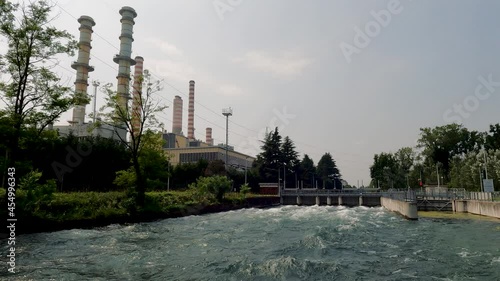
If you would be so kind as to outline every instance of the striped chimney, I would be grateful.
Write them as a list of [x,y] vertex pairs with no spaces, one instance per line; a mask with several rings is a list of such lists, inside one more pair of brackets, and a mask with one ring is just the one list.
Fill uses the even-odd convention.
[[123,6],[119,12],[122,17],[120,21],[122,25],[121,27],[120,44],[120,49],[119,54],[114,56],[113,61],[119,65],[119,70],[117,78],[117,85],[118,107],[124,111],[128,110],[127,104],[130,97],[129,89],[130,75],[130,67],[137,63],[131,58],[133,35],[134,18],[138,15],[132,7]]
[[172,132],[179,135],[182,134],[182,116],[183,102],[181,97],[179,96],[175,96],[173,103],[173,117]]
[[207,129],[206,127],[206,142],[208,145],[213,146],[212,130],[213,129],[208,127]]
[[133,94],[132,109],[132,129],[134,136],[139,136],[141,128],[142,104],[141,106],[142,100],[141,98],[142,94],[143,70],[143,64],[144,60],[141,56],[136,56],[135,59],[136,65],[135,63],[134,74]]
[[[80,33],[78,57],[77,61],[70,66],[77,71],[75,85],[75,91],[76,95],[84,97],[87,95],[88,79],[88,73],[94,70],[93,66],[89,66],[91,43],[91,36],[93,32],[92,28],[95,24],[94,20],[88,16],[82,16],[77,20],[80,24],[79,29]],[[84,123],[86,103],[80,103],[73,108],[73,114],[70,123],[74,125]]]
[[191,80],[189,83],[189,98],[188,117],[188,139],[193,140],[195,139],[194,132],[194,97],[195,85],[195,81]]

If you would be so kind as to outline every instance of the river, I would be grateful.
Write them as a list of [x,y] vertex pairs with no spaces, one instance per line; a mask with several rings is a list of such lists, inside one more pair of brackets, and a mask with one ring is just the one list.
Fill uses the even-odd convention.
[[[17,237],[16,275],[12,276],[4,271],[0,273],[0,278],[10,277],[15,280],[257,280],[500,280],[500,220],[437,218],[431,215],[412,222],[381,208],[312,206],[308,207],[284,206],[270,209],[247,209],[200,216],[194,216],[130,225],[113,225],[101,228],[86,230],[75,229],[48,233],[21,235]],[[1,240],[3,252],[7,252],[6,240]]]

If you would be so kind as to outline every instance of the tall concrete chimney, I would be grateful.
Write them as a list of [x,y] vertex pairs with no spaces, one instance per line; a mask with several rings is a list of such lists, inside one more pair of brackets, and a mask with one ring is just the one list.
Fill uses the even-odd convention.
[[179,96],[175,96],[173,103],[173,117],[172,132],[179,135],[182,134],[182,118],[183,110],[182,112],[183,106],[183,102],[181,97]]
[[206,127],[206,143],[209,145],[213,146],[212,130],[213,129],[208,127],[207,129]]
[[195,81],[191,80],[189,83],[189,98],[188,117],[188,139],[193,140],[195,139],[194,132],[194,99]]
[[[79,29],[80,33],[78,57],[77,61],[70,66],[77,71],[75,85],[75,91],[76,95],[87,96],[88,78],[88,73],[94,70],[93,66],[89,66],[91,43],[91,36],[93,32],[92,28],[95,24],[94,20],[88,16],[82,16],[77,20],[80,24]],[[70,123],[74,125],[83,123],[85,118],[86,103],[82,103],[77,105],[73,109],[72,119]]]
[[128,110],[127,103],[130,98],[129,88],[130,78],[130,67],[136,63],[131,57],[133,37],[133,25],[135,24],[134,19],[137,15],[134,9],[130,7],[125,6],[120,9],[119,13],[122,16],[121,21],[122,26],[120,38],[120,50],[119,54],[114,56],[113,61],[119,65],[119,69],[117,78],[118,82],[117,86],[118,106],[123,110]]
[[142,105],[141,107],[142,99],[141,100],[142,95],[143,69],[143,63],[144,59],[140,56],[136,56],[135,59],[136,65],[135,63],[134,74],[133,94],[132,109],[132,128],[134,136],[138,136],[140,133],[141,127]]

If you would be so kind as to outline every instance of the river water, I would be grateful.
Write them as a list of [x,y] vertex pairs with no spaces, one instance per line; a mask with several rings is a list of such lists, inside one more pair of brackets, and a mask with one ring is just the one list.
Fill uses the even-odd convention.
[[[500,280],[500,220],[422,218],[417,221],[409,221],[381,208],[356,207],[356,208],[316,206],[306,207],[284,206],[270,209],[249,209],[199,216],[195,216],[129,225],[116,225],[90,230],[70,230],[48,233],[21,235],[17,237],[16,276],[11,276],[4,271],[0,273],[0,280],[10,276],[14,280],[246,280]],[[2,240],[3,253],[7,252],[6,241]]]

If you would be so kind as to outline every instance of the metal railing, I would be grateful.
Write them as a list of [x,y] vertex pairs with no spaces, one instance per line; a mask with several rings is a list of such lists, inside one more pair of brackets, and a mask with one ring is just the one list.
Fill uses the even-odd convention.
[[344,189],[340,190],[334,189],[314,189],[316,188],[307,189],[281,189],[281,195],[294,196],[337,196],[341,195],[350,196],[378,196],[382,195],[378,189]]
[[413,190],[389,190],[385,192],[382,192],[382,196],[388,198],[401,201],[410,202],[416,202],[417,200],[416,192]]

